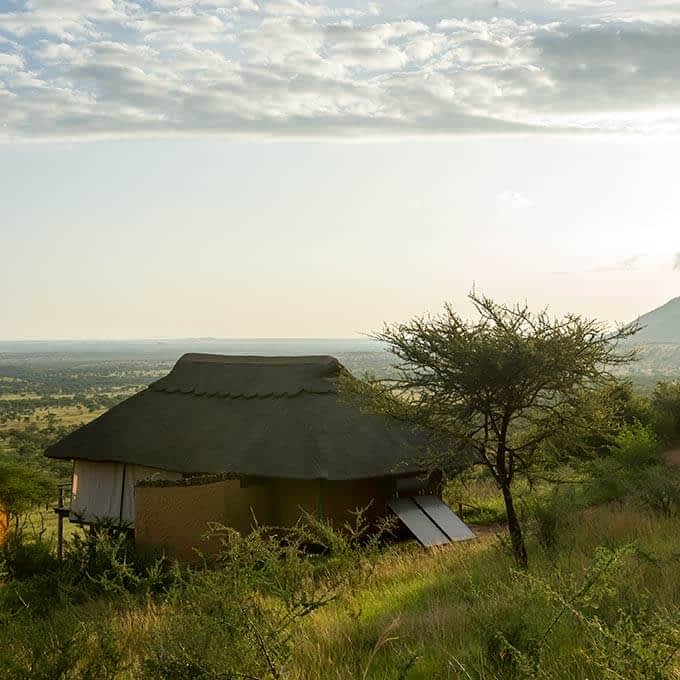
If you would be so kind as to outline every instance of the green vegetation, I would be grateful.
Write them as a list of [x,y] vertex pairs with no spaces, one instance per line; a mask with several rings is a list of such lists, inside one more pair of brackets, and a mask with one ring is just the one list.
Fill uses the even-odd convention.
[[347,392],[368,410],[388,414],[415,427],[426,436],[433,466],[455,471],[478,463],[486,467],[502,494],[511,543],[518,566],[526,569],[528,562],[524,533],[513,494],[519,479],[529,480],[554,469],[564,458],[565,449],[555,445],[568,438],[579,445],[566,447],[566,451],[578,451],[581,457],[589,455],[597,418],[586,405],[604,409],[597,397],[614,383],[609,367],[630,364],[635,354],[619,350],[619,344],[637,332],[637,326],[610,332],[603,323],[572,315],[554,320],[545,312],[533,315],[525,304],[512,307],[496,304],[493,300],[473,294],[469,296],[478,316],[473,322],[462,318],[449,304],[440,316],[418,317],[407,323],[389,326],[373,337],[385,343],[397,359],[396,378],[373,381],[347,380]]
[[89,361],[67,360],[59,356],[49,359],[41,355],[8,355],[0,358],[0,463],[14,463],[34,469],[40,468],[52,474],[56,481],[67,482],[72,468],[68,462],[45,459],[43,455],[45,448],[78,426],[92,419],[125,398],[133,394],[164,373],[171,362],[155,361]]
[[[539,454],[550,463],[514,481],[513,498],[530,558],[528,569],[518,569],[507,531],[506,504],[488,465],[471,465],[450,478],[444,497],[478,531],[478,540],[427,552],[413,543],[394,544],[387,535],[369,541],[359,520],[352,531],[337,533],[310,518],[284,538],[263,529],[243,538],[220,526],[211,530],[223,546],[218,557],[190,567],[173,564],[162,556],[137,554],[126,532],[104,527],[96,534],[70,531],[63,562],[55,560],[52,512],[45,513],[45,500],[53,500],[57,481],[68,477],[68,471],[43,462],[40,450],[72,425],[79,405],[81,420],[96,416],[83,403],[94,395],[114,401],[134,392],[167,367],[92,362],[86,369],[70,364],[45,370],[16,365],[3,376],[2,393],[19,409],[0,423],[0,501],[12,511],[12,533],[0,553],[0,674],[3,679],[133,680],[316,679],[596,680],[679,680],[680,672],[680,468],[668,465],[663,454],[680,441],[680,385],[668,382],[643,392],[622,381],[600,386],[581,401],[588,428],[561,432]],[[45,406],[30,400],[61,398],[59,369],[67,376],[70,407]]]
[[[0,590],[0,622],[4,635],[0,663],[6,678],[292,678],[310,680],[320,678],[452,678],[495,679],[678,678],[680,642],[680,515],[657,513],[636,499],[583,508],[589,483],[572,495],[555,487],[543,490],[539,506],[526,507],[531,570],[517,570],[501,529],[483,530],[478,542],[427,552],[412,544],[391,546],[365,545],[318,525],[304,527],[284,544],[262,531],[244,539],[223,530],[224,548],[217,562],[190,569],[136,555],[122,533],[73,539],[61,565],[46,553],[32,555],[41,571],[15,569]],[[326,548],[309,555],[300,549],[310,541]]]
[[40,469],[24,465],[0,462],[0,504],[9,515],[15,526],[15,532],[18,528],[20,520],[36,507],[49,501],[54,496],[54,481],[52,477]]

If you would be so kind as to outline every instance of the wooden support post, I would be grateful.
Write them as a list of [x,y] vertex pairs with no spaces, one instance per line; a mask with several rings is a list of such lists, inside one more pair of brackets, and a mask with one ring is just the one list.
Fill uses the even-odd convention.
[[458,504],[458,515],[461,520],[463,520],[463,504],[464,503],[460,502]]
[[57,558],[61,561],[63,557],[63,522],[64,494],[64,490],[62,486],[59,486],[59,494],[57,510]]

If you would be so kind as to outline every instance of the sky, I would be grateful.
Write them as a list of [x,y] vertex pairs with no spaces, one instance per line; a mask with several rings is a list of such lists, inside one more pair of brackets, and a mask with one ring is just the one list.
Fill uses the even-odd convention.
[[680,3],[663,0],[459,0],[305,2],[301,0],[0,0],[0,339],[188,337],[347,337],[441,308],[445,300],[469,313],[466,295],[472,288],[506,302],[524,301],[560,314],[574,311],[606,320],[628,321],[680,294],[680,223],[677,196],[677,161],[680,151]]

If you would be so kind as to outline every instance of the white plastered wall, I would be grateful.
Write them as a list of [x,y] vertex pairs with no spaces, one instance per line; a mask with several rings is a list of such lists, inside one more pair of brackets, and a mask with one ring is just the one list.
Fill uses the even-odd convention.
[[132,527],[134,523],[134,485],[145,479],[165,479],[176,480],[182,477],[181,473],[130,464],[76,460],[74,464],[72,483],[71,518],[89,522],[108,520],[124,523]]

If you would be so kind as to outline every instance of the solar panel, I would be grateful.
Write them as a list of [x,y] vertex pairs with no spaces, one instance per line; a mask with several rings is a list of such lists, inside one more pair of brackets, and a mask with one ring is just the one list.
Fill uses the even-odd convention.
[[414,496],[413,500],[449,539],[453,541],[458,541],[471,539],[475,538],[475,534],[466,526],[450,508],[437,497],[430,495],[424,495],[422,496]]
[[443,545],[449,543],[449,539],[413,500],[412,498],[397,498],[387,504],[403,523],[423,546],[428,547],[438,545]]

